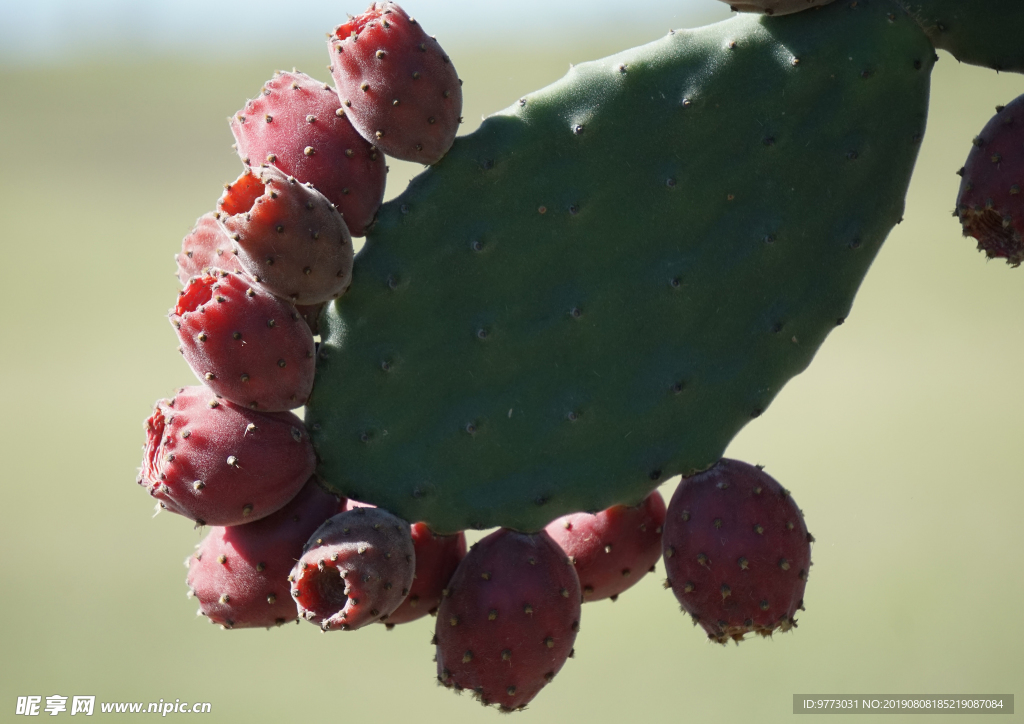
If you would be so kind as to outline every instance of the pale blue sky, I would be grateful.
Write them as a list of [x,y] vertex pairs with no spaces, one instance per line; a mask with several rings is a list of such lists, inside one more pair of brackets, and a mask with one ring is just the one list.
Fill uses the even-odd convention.
[[[247,49],[256,53],[261,42],[277,45],[314,41],[346,18],[346,13],[359,14],[370,4],[367,0],[0,0],[0,61],[13,62],[66,61],[98,53],[112,54],[143,51],[164,52],[234,53]],[[728,7],[717,0],[435,0],[406,0],[401,4],[444,42],[485,44],[499,36],[504,44],[514,34],[528,44],[556,43],[561,32],[613,32],[617,28],[627,32],[660,32],[671,27],[690,26],[728,17]]]

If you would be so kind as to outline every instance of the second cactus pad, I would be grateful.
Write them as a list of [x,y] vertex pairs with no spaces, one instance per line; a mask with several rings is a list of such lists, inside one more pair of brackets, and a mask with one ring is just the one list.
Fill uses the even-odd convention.
[[860,282],[890,229],[898,222],[924,127],[934,50],[918,26],[885,3],[860,2],[780,18],[738,17],[698,30],[676,32],[647,46],[574,67],[564,79],[491,117],[384,208],[356,262],[350,292],[330,306],[307,423],[321,460],[319,472],[329,487],[444,533],[498,525],[534,532],[559,515],[638,502],[669,476],[703,470],[717,461],[736,432],[766,409],[786,381],[806,367],[830,330],[846,317]]

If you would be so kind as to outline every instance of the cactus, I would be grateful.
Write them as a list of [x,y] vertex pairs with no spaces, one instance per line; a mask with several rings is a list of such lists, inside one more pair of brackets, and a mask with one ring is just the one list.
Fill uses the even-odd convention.
[[1024,6],[1017,0],[985,0],[981,2],[966,2],[962,0],[891,0],[892,4],[905,12],[917,22],[937,48],[950,51],[959,61],[1000,70],[1024,72],[1024,45],[1020,42],[1021,28],[1024,23]]
[[[1024,69],[1024,57],[1012,37],[1022,9],[1002,0],[968,11],[951,0],[757,0],[736,7],[762,10],[572,68],[567,77],[495,114],[470,136],[429,149],[429,167],[401,196],[359,219],[368,241],[356,259],[337,203],[284,167],[284,151],[247,149],[248,136],[268,133],[266,124],[233,131],[248,168],[183,243],[178,275],[192,275],[174,316],[186,353],[215,336],[188,294],[219,279],[247,279],[304,306],[289,313],[317,375],[305,416],[309,438],[294,415],[248,411],[215,384],[222,376],[249,382],[249,373],[192,365],[209,384],[160,403],[150,419],[141,483],[170,510],[223,527],[195,557],[189,583],[210,618],[231,627],[276,624],[293,616],[275,593],[283,581],[266,575],[252,596],[242,563],[228,571],[229,553],[274,545],[263,536],[313,469],[348,504],[310,537],[288,580],[296,613],[326,630],[401,623],[437,611],[436,660],[439,683],[510,711],[525,707],[573,654],[582,600],[617,596],[664,552],[669,589],[712,640],[723,643],[795,628],[809,568],[811,538],[789,493],[758,469],[721,456],[737,431],[764,412],[788,380],[806,368],[831,330],[845,319],[874,257],[903,212],[904,199],[926,124],[930,74],[939,48],[996,69]],[[366,110],[343,99],[356,90],[377,103],[365,142],[432,147],[394,131],[393,114],[423,121],[418,102],[441,104],[455,120],[455,75],[398,99],[346,67],[399,68],[407,82],[429,80],[358,21],[331,39],[332,67],[342,108],[310,79],[310,89],[337,119]],[[269,113],[260,98],[246,108],[301,132],[287,146],[297,162],[330,156],[309,127],[319,116],[291,108]],[[963,194],[990,176],[1012,197],[1012,150],[1000,140],[983,160],[967,163]],[[1008,229],[1015,219],[996,201],[960,197],[958,214]],[[227,413],[254,421],[211,446],[202,433]],[[276,420],[291,431],[273,449],[249,436]],[[245,492],[226,479],[259,471],[274,484]],[[465,556],[464,528],[501,527]],[[680,473],[684,477],[667,511],[654,487]],[[248,356],[291,368],[283,353],[261,342]],[[285,404],[235,399],[254,408],[282,409],[307,397],[285,389]],[[234,340],[266,335],[232,321]],[[244,271],[207,270],[223,257]]]
[[381,210],[356,263],[349,293],[329,308],[307,419],[325,483],[339,493],[375,504],[443,533],[495,525],[534,532],[562,514],[638,504],[659,482],[712,466],[741,427],[762,413],[788,379],[806,368],[830,330],[845,319],[859,284],[889,231],[901,218],[904,197],[924,129],[934,49],[918,25],[888,2],[836,3],[785,17],[743,15],[698,30],[676,32],[647,46],[574,67],[566,78],[491,117]]

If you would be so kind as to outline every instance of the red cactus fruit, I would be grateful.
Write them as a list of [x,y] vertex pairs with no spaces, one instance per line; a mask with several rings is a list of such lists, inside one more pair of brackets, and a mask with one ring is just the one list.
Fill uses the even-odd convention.
[[[460,532],[453,535],[440,535],[433,533],[424,523],[414,523],[409,527],[415,551],[415,569],[414,580],[408,595],[398,608],[385,621],[389,631],[397,624],[412,622],[429,614],[435,614],[443,593],[456,568],[467,552],[464,533]],[[348,498],[343,509],[348,510],[375,506]]]
[[266,83],[258,97],[247,102],[244,108],[229,120],[240,157],[246,165],[271,164],[303,183],[310,183],[338,208],[352,236],[363,236],[381,204],[385,193],[386,170],[384,155],[359,135],[343,111],[337,94],[332,87],[299,72],[278,72]]
[[337,27],[328,42],[333,76],[345,113],[363,138],[394,158],[428,164],[437,163],[451,147],[461,121],[462,98],[461,83],[449,57],[432,37],[395,2],[374,3],[366,12]]
[[484,705],[495,705],[505,712],[523,708],[551,681],[572,654],[580,618],[581,594],[578,576],[568,558],[546,532],[527,534],[501,528],[474,545],[457,569],[438,610],[435,639],[438,680],[443,686],[471,690]]
[[297,608],[291,596],[287,578],[307,539],[325,520],[339,511],[341,501],[321,487],[315,478],[311,478],[293,499],[278,511],[258,521],[236,526],[214,527],[187,561],[189,572],[186,580],[190,597],[195,597],[200,603],[199,613],[225,628],[272,627],[297,619]]
[[567,515],[552,522],[545,529],[573,562],[582,586],[583,602],[590,602],[610,598],[614,601],[618,595],[636,583],[648,572],[652,570],[661,554],[661,534],[666,512],[665,503],[659,492],[654,490],[640,505],[633,507],[616,505],[594,515],[583,513]]
[[353,259],[353,248],[350,234],[336,207],[310,184],[303,184],[271,165],[246,170],[234,183],[228,185],[220,201],[221,220],[233,241],[240,265],[277,296],[305,305],[317,304],[340,296],[350,284]]
[[217,213],[211,212],[200,217],[191,231],[183,240],[181,253],[175,256],[177,264],[177,276],[182,285],[186,284],[191,277],[200,275],[212,267],[230,271],[242,271],[233,249],[233,245],[224,228],[219,222]]
[[281,411],[303,406],[311,392],[315,370],[314,341],[310,330],[293,305],[275,297],[242,273],[213,270],[190,280],[169,316],[181,342],[180,350],[194,372],[215,393],[234,403],[262,411]]
[[734,460],[724,459],[708,470],[682,480],[668,507],[663,536],[663,553],[668,576],[666,586],[671,588],[684,609],[706,631],[710,639],[719,643],[743,640],[746,633],[755,632],[764,636],[796,627],[795,612],[803,609],[803,598],[810,562],[811,537],[804,524],[803,515],[787,491],[759,468]]
[[974,145],[963,168],[958,172],[963,177],[957,199],[955,213],[962,224],[964,236],[974,237],[978,243],[978,249],[984,251],[988,258],[1003,258],[1014,268],[1024,261],[1024,149],[1024,94],[1004,107],[997,107],[997,112],[974,140]]
[[261,181],[258,173],[254,173],[251,168],[247,168],[233,183],[225,185],[225,189],[218,203],[221,213],[231,216],[236,215],[243,215],[249,212],[255,202],[265,193],[265,184]]
[[246,409],[217,396],[205,386],[182,387],[173,398],[158,401],[146,424],[146,441],[142,466],[137,482],[145,486],[164,508],[194,520],[201,525],[228,526],[256,521],[279,510],[291,500],[314,472],[316,461],[314,450],[301,420],[292,413],[261,413]]
[[410,592],[415,569],[415,554],[408,523],[381,509],[369,507],[361,507],[335,515],[313,532],[289,577],[292,596],[297,604],[300,617],[317,624],[324,630],[353,630],[377,621],[387,620]]
[[466,554],[466,540],[462,532],[452,535],[440,535],[433,533],[424,523],[413,523],[410,528],[415,551],[415,576],[408,596],[389,617],[386,622],[389,628],[397,624],[410,622],[436,612],[444,591],[457,567]]

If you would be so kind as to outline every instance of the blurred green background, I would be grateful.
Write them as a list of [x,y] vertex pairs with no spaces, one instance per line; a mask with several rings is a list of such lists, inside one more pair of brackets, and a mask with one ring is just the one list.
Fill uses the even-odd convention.
[[[204,533],[167,512],[152,519],[153,502],[134,482],[141,456],[142,424],[155,400],[193,381],[165,315],[177,292],[172,257],[195,218],[213,207],[221,187],[241,170],[225,120],[279,67],[297,66],[325,79],[320,43],[298,50],[266,43],[261,53],[230,61],[142,55],[62,64],[0,66],[0,279],[3,404],[0,433],[2,527],[0,531],[0,722],[13,717],[17,695],[96,695],[98,701],[210,701],[213,721],[491,721],[498,715],[435,685],[430,619],[395,629],[324,635],[311,625],[227,633],[195,616],[181,563]],[[617,601],[587,605],[575,658],[517,721],[774,721],[790,719],[793,694],[1024,694],[1023,550],[1024,410],[1024,271],[985,261],[951,216],[959,179],[954,174],[995,106],[1024,92],[1024,78],[960,65],[944,52],[935,72],[931,120],[901,226],[894,231],[869,275],[847,324],[832,334],[808,372],[792,381],[767,413],[739,434],[728,454],[761,465],[794,493],[818,542],[798,631],[727,648],[709,644],[661,587],[662,567]],[[486,114],[563,75],[568,65],[655,38],[669,23],[651,17],[649,30],[595,33],[558,45],[476,44],[448,47],[465,81],[467,132]],[[388,195],[398,194],[417,167],[392,161]]]

